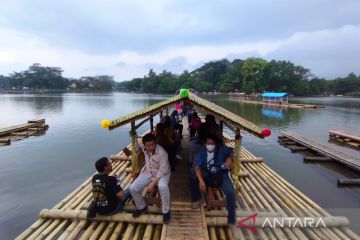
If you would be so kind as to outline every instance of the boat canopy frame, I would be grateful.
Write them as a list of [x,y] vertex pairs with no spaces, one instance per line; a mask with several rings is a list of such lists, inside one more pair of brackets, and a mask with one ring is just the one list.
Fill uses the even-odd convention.
[[188,96],[177,95],[160,102],[134,112],[130,114],[124,116],[117,119],[111,120],[108,129],[112,130],[116,128],[132,122],[150,116],[150,118],[167,109],[174,104],[183,101],[188,101],[193,105],[213,115],[217,118],[224,122],[229,128],[235,131],[237,130],[243,130],[251,134],[260,138],[264,138],[263,129],[251,122],[217,105],[190,92],[189,92]]
[[[153,130],[153,117],[159,113],[161,118],[165,109],[167,115],[169,107],[182,101],[187,101],[193,105],[209,113],[213,114],[216,118],[220,119],[220,126],[222,130],[225,123],[229,128],[235,132],[235,142],[233,162],[233,166],[231,170],[231,175],[236,189],[240,190],[240,184],[238,180],[240,174],[241,152],[241,140],[242,138],[240,130],[244,130],[258,137],[263,138],[269,135],[270,131],[267,129],[263,129],[251,122],[209,101],[195,95],[187,90],[182,90],[179,95],[174,96],[145,108],[139,110],[117,119],[112,120],[109,122],[108,129],[111,130],[129,123],[131,123],[131,129],[130,133],[131,139],[131,166],[133,174],[139,171],[139,165],[136,146],[137,139],[137,135],[136,131],[141,125],[150,120],[151,133]],[[135,124],[135,120],[146,118],[136,125]]]

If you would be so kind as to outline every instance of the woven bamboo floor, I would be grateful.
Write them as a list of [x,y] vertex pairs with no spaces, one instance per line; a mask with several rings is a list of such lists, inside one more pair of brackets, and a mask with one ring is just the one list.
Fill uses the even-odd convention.
[[[226,225],[226,212],[225,208],[209,211],[205,210],[204,205],[199,209],[190,210],[189,173],[190,169],[187,165],[187,137],[185,136],[183,142],[182,155],[184,160],[178,161],[178,166],[170,181],[172,221],[169,225],[161,224],[162,218],[159,207],[151,206],[149,215],[145,215],[136,220],[132,219],[130,212],[134,210],[132,199],[127,203],[124,212],[111,217],[97,217],[92,221],[86,220],[86,210],[92,197],[91,190],[91,177],[51,209],[42,211],[38,220],[16,238],[19,239],[158,239],[234,239]],[[243,147],[241,153],[241,176],[238,181],[240,185],[240,191],[237,191],[237,216],[238,220],[256,213],[258,217],[257,222],[261,222],[261,218],[270,216],[293,217],[323,217],[328,227],[304,228],[300,226],[292,227],[263,228],[255,224],[256,233],[244,228],[237,228],[242,239],[313,239],[317,240],[324,239],[360,239],[357,235],[350,230],[346,218],[332,216],[267,166],[261,158],[256,157]],[[123,188],[127,188],[133,181],[129,169],[131,164],[125,153],[121,152],[112,157],[113,165],[113,173],[120,175]],[[227,145],[234,147],[234,141],[228,140]],[[217,195],[219,199],[224,198],[222,193],[218,191]]]

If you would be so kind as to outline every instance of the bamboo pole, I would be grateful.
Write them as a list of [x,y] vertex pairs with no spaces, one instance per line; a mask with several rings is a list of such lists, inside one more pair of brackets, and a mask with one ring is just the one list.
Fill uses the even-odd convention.
[[[98,215],[91,220],[97,221],[101,221],[128,222],[136,223],[151,224],[162,224],[162,215],[152,215],[154,214],[143,215],[137,218],[133,218],[131,213],[120,213],[110,216],[104,216]],[[83,220],[87,220],[87,211],[83,210],[51,210],[45,209],[40,212],[40,217],[44,218],[57,219],[64,219]]]
[[[255,222],[248,221],[246,225],[253,227],[271,227],[275,223],[278,228],[282,227],[280,223],[285,222],[283,227],[302,228],[312,228],[308,227],[310,219],[307,217],[295,217],[284,219],[284,217],[257,217]],[[326,227],[340,227],[347,226],[350,224],[348,219],[345,217],[314,217],[312,223],[314,227],[320,220],[324,223]],[[206,217],[206,222],[208,226],[228,226],[227,217]],[[322,222],[317,226],[323,227]]]
[[67,227],[62,233],[59,237],[58,240],[66,240],[69,235],[76,226],[78,222],[79,221],[74,221],[76,222],[70,222],[72,223],[68,226]]
[[25,239],[36,239],[37,236],[45,229],[51,224],[52,220],[48,220],[46,221],[41,225],[30,235]]
[[111,233],[113,230],[116,223],[114,222],[110,222],[103,233],[102,234],[100,238],[98,239],[101,240],[107,240],[111,234]]
[[123,236],[122,240],[128,240],[132,239],[133,231],[134,233],[135,225],[133,224],[128,224],[126,228],[126,230]]
[[[320,216],[315,212],[312,211],[314,210],[310,207],[306,207],[300,204],[298,201],[302,201],[292,192],[289,192],[287,188],[282,188],[282,192],[286,191],[285,192],[284,196],[284,200],[288,205],[290,204],[292,209],[297,212],[300,216],[306,216],[310,217],[315,216]],[[331,238],[334,238],[334,234],[327,229],[319,229],[321,230],[316,232],[320,239],[326,237],[323,235],[326,235]],[[265,172],[263,172],[259,175],[263,175],[268,177],[269,181],[276,181],[277,177],[268,176]],[[312,235],[316,234],[311,231],[312,230],[307,230],[307,233],[311,235],[313,237],[317,237]],[[274,184],[274,186],[278,186],[278,184],[283,187],[280,182],[276,184]]]
[[67,220],[65,220],[61,222],[54,231],[49,234],[45,240],[51,240],[55,238],[55,236],[59,234],[65,227],[68,223],[69,221]]
[[55,220],[42,232],[41,233],[36,239],[39,240],[46,238],[46,236],[52,232],[54,228],[58,227],[57,226],[60,222],[60,220]]
[[120,222],[119,224],[118,222],[109,240],[117,240],[119,237],[122,231],[122,230],[124,223]]
[[150,130],[152,134],[154,131],[153,117],[152,115],[150,118]]
[[167,232],[168,224],[163,224],[162,227],[161,236],[160,240],[166,240],[167,238]]
[[75,227],[73,231],[67,236],[66,240],[72,240],[76,238],[80,232],[84,227],[86,225],[86,221],[80,221]]
[[133,240],[141,240],[142,234],[143,234],[141,230],[142,226],[145,226],[142,224],[138,224],[134,232],[134,235],[132,237]]
[[106,225],[106,223],[105,222],[101,222],[97,227],[89,239],[90,240],[97,240],[99,236],[103,230]]
[[151,240],[151,239],[153,232],[154,229],[152,224],[148,224],[147,226],[146,224],[146,228],[143,236],[143,240]]
[[130,133],[131,139],[132,150],[131,161],[132,164],[131,165],[133,171],[135,174],[135,172],[138,168],[137,152],[136,145],[136,136],[135,125],[135,121],[131,121],[131,129]]
[[[294,202],[298,202],[305,205],[300,205],[302,210],[303,208],[304,210],[304,212],[306,216],[320,216],[322,215],[318,213],[312,208],[313,207],[302,200],[301,196],[297,195],[292,192],[289,192],[289,195],[293,197],[291,198],[294,199]],[[334,229],[334,232],[332,232],[329,228],[325,229],[320,228],[321,233],[317,232],[318,235],[325,234],[328,238],[333,239],[343,235],[338,229]],[[277,184],[279,184],[286,188],[286,186],[284,186],[281,182]],[[277,178],[272,178],[275,179]],[[342,238],[345,239],[347,238]]]
[[214,227],[211,227],[210,226],[209,231],[210,240],[217,240],[216,232]]
[[[236,210],[236,216],[241,218],[246,217],[247,217],[253,214],[257,214],[258,217],[280,217],[280,213],[272,211],[270,212],[255,211],[247,210]],[[205,212],[206,217],[226,217],[228,213],[227,210],[211,210]]]
[[98,222],[92,222],[87,228],[83,234],[82,235],[80,239],[81,240],[88,240],[90,236],[96,228],[98,224]]
[[160,240],[161,236],[162,229],[162,225],[156,225],[155,228],[154,233],[152,239],[153,240]]
[[[282,201],[278,199],[277,195],[271,191],[267,185],[254,171],[251,167],[254,167],[253,164],[244,164],[245,168],[249,171],[253,178],[252,177],[252,182],[256,187],[260,193],[266,200],[271,206],[271,207],[274,211],[278,212],[283,216],[295,216],[295,213],[294,213],[285,206]],[[307,238],[302,232],[297,229],[291,229],[293,230],[287,229],[285,228],[284,230],[288,236],[292,239],[297,239],[295,238],[303,239],[307,239]],[[290,215],[287,214],[289,213]]]

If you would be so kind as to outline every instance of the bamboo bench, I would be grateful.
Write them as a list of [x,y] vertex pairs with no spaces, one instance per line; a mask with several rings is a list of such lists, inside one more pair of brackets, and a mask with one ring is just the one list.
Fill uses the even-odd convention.
[[215,198],[216,192],[217,191],[221,191],[221,189],[219,188],[215,188],[207,186],[206,195],[206,207],[208,211],[212,210],[212,209],[225,207],[227,206],[226,201],[226,199],[221,199],[219,200]]

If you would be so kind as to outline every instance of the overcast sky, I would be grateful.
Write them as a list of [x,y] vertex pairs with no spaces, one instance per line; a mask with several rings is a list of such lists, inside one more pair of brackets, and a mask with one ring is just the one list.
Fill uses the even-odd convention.
[[360,0],[354,0],[247,0],[219,1],[180,0],[176,1],[166,0],[133,0],[129,1],[113,0],[63,0],[59,1],[31,0],[0,0],[0,74],[8,74],[14,71],[21,71],[36,62],[49,66],[58,66],[64,68],[64,75],[68,77],[78,77],[86,75],[105,74],[114,75],[118,82],[136,77],[142,77],[151,68],[157,71],[164,69],[179,73],[186,69],[191,70],[208,61],[226,58],[231,60],[235,58],[260,57],[267,59],[288,60],[311,69],[316,76],[330,78],[347,75],[350,71],[360,75]]

